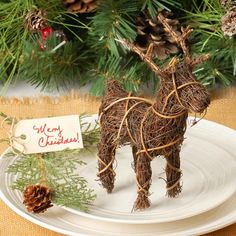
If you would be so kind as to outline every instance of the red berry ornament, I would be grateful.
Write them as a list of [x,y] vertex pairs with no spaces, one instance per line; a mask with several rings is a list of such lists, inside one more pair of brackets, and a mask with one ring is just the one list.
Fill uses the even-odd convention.
[[41,30],[42,41],[38,43],[40,44],[39,45],[42,50],[46,50],[47,47],[46,42],[48,38],[52,35],[53,31],[54,30],[50,27],[47,27]]

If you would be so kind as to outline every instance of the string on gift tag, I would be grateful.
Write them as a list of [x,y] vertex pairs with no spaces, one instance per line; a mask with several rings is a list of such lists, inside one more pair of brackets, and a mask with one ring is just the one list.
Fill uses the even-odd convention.
[[[15,120],[16,121],[15,117],[11,117],[7,116],[8,117],[5,117],[1,123],[1,129],[3,129],[6,133],[8,137],[10,147],[11,147],[13,153],[17,156],[20,154],[23,154],[25,149],[24,144],[20,142],[20,140],[24,140],[26,139],[26,135],[22,134],[19,136],[14,136],[14,131],[13,133],[14,127],[15,123],[16,124]],[[5,126],[7,120],[12,120],[10,125],[10,129],[7,129]],[[14,143],[18,144],[17,145],[17,149],[14,147]]]

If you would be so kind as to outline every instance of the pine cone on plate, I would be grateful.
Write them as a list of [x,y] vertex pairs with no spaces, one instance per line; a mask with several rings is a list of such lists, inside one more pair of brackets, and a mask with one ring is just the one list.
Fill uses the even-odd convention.
[[33,9],[26,14],[25,19],[25,27],[29,29],[31,31],[35,33],[40,31],[48,26],[46,15],[46,14],[43,10],[39,9]]
[[[152,57],[156,57],[162,60],[172,54],[176,54],[179,50],[176,43],[174,39],[165,28],[158,19],[152,19],[150,15],[146,11],[138,17],[136,22],[137,30],[138,35],[135,42],[136,46],[140,49],[145,53],[147,53]],[[180,24],[178,20],[173,18],[171,13],[166,11],[160,12],[165,16],[168,22],[174,31],[179,35],[181,34],[180,28]]]
[[76,13],[87,13],[91,12],[95,10],[97,6],[98,0],[63,0],[63,3],[66,8],[70,11]]
[[23,204],[25,204],[27,209],[29,212],[38,213],[42,213],[48,209],[49,208],[53,206],[53,205],[51,202],[52,194],[51,190],[47,187],[39,184],[35,185],[31,185],[26,188],[23,194],[24,199]]
[[236,6],[231,8],[227,11],[227,12],[221,19],[221,28],[224,33],[224,35],[231,37],[235,35],[236,35]]

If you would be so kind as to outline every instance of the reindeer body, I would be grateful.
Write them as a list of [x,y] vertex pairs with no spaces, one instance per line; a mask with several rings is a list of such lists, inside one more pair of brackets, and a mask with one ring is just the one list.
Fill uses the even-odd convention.
[[[163,84],[160,88],[159,93],[157,93],[156,100],[153,104],[144,101],[140,103],[140,100],[136,99],[131,99],[119,102],[117,105],[113,105],[113,109],[103,114],[100,120],[101,128],[101,132],[103,135],[103,126],[105,125],[108,130],[113,130],[115,125],[117,128],[116,132],[109,134],[111,140],[117,141],[118,145],[123,145],[128,143],[138,149],[142,149],[140,136],[134,131],[141,130],[141,123],[144,119],[143,127],[142,130],[143,130],[145,145],[148,148],[152,148],[157,146],[156,140],[158,137],[158,143],[161,143],[162,145],[167,144],[165,138],[165,134],[168,133],[174,132],[178,129],[178,133],[184,134],[186,127],[186,120],[188,116],[188,110],[180,108],[178,102],[176,102],[176,97],[172,100],[176,107],[177,108],[169,110],[168,107],[165,111],[166,114],[174,115],[180,112],[182,113],[178,118],[177,116],[173,125],[172,119],[168,119],[157,116],[155,112],[153,112],[152,107],[156,111],[160,113],[162,112],[164,101],[158,99],[160,93],[162,93],[162,88],[166,86]],[[128,97],[129,94],[123,90],[120,84],[116,81],[108,81],[107,90],[103,99],[100,107],[99,114],[102,114],[103,110],[115,101],[119,100],[119,99]],[[121,125],[120,117],[124,117],[126,112],[131,107],[131,111],[127,114],[126,119],[131,121],[128,126],[123,122],[121,130],[119,137],[119,140],[116,140],[118,131]],[[168,146],[167,148],[152,152],[152,156],[154,157],[158,155],[165,155],[168,151]],[[145,132],[147,130],[151,130],[150,124],[156,128],[150,134]],[[116,114],[114,115],[112,110],[116,110]],[[110,93],[115,95],[112,98],[110,95]],[[165,132],[161,131],[165,128]],[[174,140],[174,135],[172,135]],[[108,127],[111,126],[111,129]],[[129,134],[128,129],[130,132]]]
[[128,143],[132,146],[134,162],[134,170],[136,174],[136,180],[138,188],[138,194],[134,208],[137,209],[145,209],[151,205],[148,198],[152,172],[150,164],[153,158],[160,155],[164,156],[167,162],[166,169],[166,173],[167,193],[169,197],[176,197],[181,191],[180,179],[182,174],[180,168],[180,158],[179,154],[184,137],[186,126],[186,122],[189,110],[202,113],[209,104],[209,96],[205,88],[200,84],[196,80],[192,73],[193,66],[193,62],[189,57],[179,62],[175,60],[171,62],[164,72],[149,58],[144,55],[134,46],[127,45],[134,51],[140,55],[160,77],[160,88],[153,103],[145,99],[131,95],[124,91],[118,82],[113,80],[109,81],[107,85],[106,91],[99,110],[101,130],[101,139],[98,148],[98,165],[99,171],[98,175],[104,188],[106,188],[108,193],[111,193],[114,187],[115,175],[113,168],[113,164],[115,157],[115,151],[117,147]]

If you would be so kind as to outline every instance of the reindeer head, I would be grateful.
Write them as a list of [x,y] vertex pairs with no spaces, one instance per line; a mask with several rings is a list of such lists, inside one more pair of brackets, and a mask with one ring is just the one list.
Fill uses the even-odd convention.
[[163,25],[165,29],[175,40],[183,50],[183,59],[179,60],[174,57],[167,66],[163,69],[158,66],[150,57],[150,51],[153,49],[149,47],[147,55],[142,52],[134,45],[125,40],[117,40],[119,41],[130,49],[138,54],[151,68],[156,74],[160,77],[162,86],[163,87],[168,84],[172,86],[167,97],[168,100],[172,95],[176,97],[178,101],[178,105],[183,109],[186,109],[195,113],[202,113],[208,106],[210,102],[210,98],[209,94],[204,86],[198,82],[196,78],[193,73],[193,69],[196,65],[201,63],[205,61],[209,58],[209,55],[206,55],[193,59],[190,55],[188,47],[186,45],[186,40],[191,32],[192,31],[189,27],[181,29],[182,34],[178,36],[168,23],[165,17],[159,12],[158,19]]
[[188,47],[186,45],[186,40],[192,31],[189,27],[185,28],[181,28],[182,33],[180,36],[176,34],[174,30],[170,26],[163,15],[159,13],[158,18],[165,28],[171,35],[183,50],[183,58],[181,61],[177,61],[177,59],[173,58],[167,67],[163,71],[162,69],[162,74],[165,73],[171,76],[174,88],[175,94],[181,106],[186,109],[196,113],[202,113],[208,106],[210,102],[210,97],[208,92],[204,86],[198,82],[196,78],[193,73],[193,69],[196,65],[201,63],[209,58],[209,55],[205,55],[201,57],[193,59],[190,55]]
[[197,80],[193,73],[192,74],[193,67],[191,63],[190,64],[188,63],[192,61],[188,61],[184,60],[176,64],[176,70],[173,74],[169,74],[169,79],[171,79],[173,84],[173,88],[174,94],[176,97],[180,106],[183,108],[195,113],[202,113],[208,106],[210,102],[210,97],[208,92],[206,88],[200,83]]
[[[166,90],[167,95],[167,99],[174,98],[178,105],[180,109],[185,109],[194,113],[202,113],[208,106],[210,102],[210,98],[209,94],[207,90],[196,78],[193,73],[193,66],[198,63],[199,59],[193,61],[189,56],[189,59],[185,58],[179,62],[175,57],[162,72],[161,80],[162,88]],[[208,58],[208,56],[204,56],[199,60],[201,61]]]

